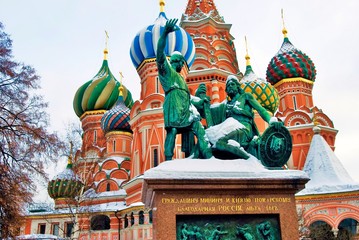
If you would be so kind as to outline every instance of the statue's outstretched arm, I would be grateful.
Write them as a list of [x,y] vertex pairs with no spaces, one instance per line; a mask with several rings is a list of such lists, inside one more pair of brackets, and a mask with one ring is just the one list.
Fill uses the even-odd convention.
[[158,65],[159,65],[163,64],[166,59],[166,56],[164,50],[166,46],[166,41],[169,33],[175,31],[179,29],[177,25],[176,24],[178,20],[179,19],[171,19],[166,22],[164,30],[159,39],[157,45],[157,53],[156,60]]

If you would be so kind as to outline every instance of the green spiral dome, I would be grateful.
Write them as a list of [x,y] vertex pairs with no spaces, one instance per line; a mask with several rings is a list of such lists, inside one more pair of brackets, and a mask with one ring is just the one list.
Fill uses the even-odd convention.
[[72,169],[72,164],[73,163],[69,162],[65,170],[53,178],[48,184],[48,193],[50,197],[54,199],[63,198],[74,198],[79,195],[81,190],[83,186],[83,184],[80,178],[76,175]]
[[[103,110],[108,110],[112,108],[118,99],[119,93],[120,82],[118,82],[111,72],[108,66],[108,61],[104,58],[102,66],[98,73],[94,77],[79,88],[76,93],[73,102],[73,107],[75,112],[78,117],[81,117],[86,111]],[[132,96],[129,90],[123,85],[123,96],[125,105],[129,108],[131,108],[133,104]]]

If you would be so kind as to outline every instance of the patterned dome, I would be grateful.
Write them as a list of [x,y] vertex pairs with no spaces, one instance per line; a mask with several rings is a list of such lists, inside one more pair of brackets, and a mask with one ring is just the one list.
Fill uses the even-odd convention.
[[279,96],[277,90],[269,83],[265,79],[257,77],[252,68],[249,62],[249,57],[247,54],[246,58],[247,62],[246,70],[244,75],[241,81],[240,80],[241,87],[244,91],[252,94],[262,106],[273,114],[278,109],[279,103]]
[[[118,97],[119,92],[118,88],[121,85],[112,74],[108,66],[108,62],[105,56],[101,69],[91,80],[87,82],[78,89],[75,95],[73,103],[73,107],[75,112],[78,117],[81,117],[83,113],[87,111],[102,110],[107,110],[111,109],[116,102]],[[126,106],[132,107],[133,103],[132,95],[128,89],[124,86],[124,101]],[[105,55],[107,53],[105,50]]]
[[283,32],[285,34],[284,41],[280,49],[276,55],[272,58],[267,68],[266,77],[268,81],[273,85],[282,80],[282,79],[299,77],[304,78],[308,80],[315,81],[316,73],[315,65],[312,61],[306,54],[295,48],[286,36],[286,32],[284,29]]
[[50,197],[54,199],[63,198],[73,198],[79,195],[80,191],[83,186],[83,184],[80,178],[76,175],[72,169],[72,164],[71,157],[69,157],[68,163],[66,169],[62,172],[54,177],[48,184],[48,193]]
[[[157,43],[164,29],[165,24],[168,19],[167,18],[164,12],[160,12],[158,17],[153,24],[141,30],[136,36],[133,41],[131,45],[130,54],[133,64],[137,68],[141,64],[143,60],[148,59],[155,58],[156,56]],[[195,56],[195,48],[193,40],[190,36],[184,29],[179,27],[177,31],[170,33],[165,51],[167,56],[170,56],[174,51],[178,51],[183,55],[186,60],[189,67],[193,64]]]
[[130,110],[124,103],[122,94],[120,94],[117,101],[115,106],[104,114],[101,120],[101,126],[102,128],[106,133],[112,131],[120,130],[128,132],[132,132],[131,127],[129,123],[130,117]]

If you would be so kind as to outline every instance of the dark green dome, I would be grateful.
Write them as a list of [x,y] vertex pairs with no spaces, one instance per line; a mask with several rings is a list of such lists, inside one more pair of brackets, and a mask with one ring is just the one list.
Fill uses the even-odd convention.
[[69,161],[65,170],[59,174],[54,177],[48,184],[48,193],[50,197],[54,199],[63,198],[74,198],[80,194],[81,189],[83,186],[83,184],[81,180],[75,173],[72,169],[72,163],[70,158],[69,157]]

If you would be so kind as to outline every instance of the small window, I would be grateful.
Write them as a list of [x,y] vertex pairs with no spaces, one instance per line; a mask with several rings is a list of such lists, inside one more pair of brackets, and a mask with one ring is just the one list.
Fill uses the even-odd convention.
[[141,211],[139,213],[139,224],[144,224],[144,213],[145,212]]
[[110,218],[108,216],[104,215],[97,215],[91,218],[91,230],[106,230],[110,229]]
[[67,237],[71,237],[72,235],[74,224],[72,222],[69,222],[65,223],[65,236]]
[[52,226],[52,234],[58,236],[59,236],[59,223],[53,223]]
[[156,148],[154,149],[153,150],[153,165],[154,167],[158,166],[158,149]]
[[106,191],[111,191],[110,183],[107,183],[106,187]]
[[297,107],[296,96],[293,96],[293,102],[294,110],[297,110]]
[[153,218],[152,214],[152,210],[150,210],[149,213],[149,222],[152,223]]
[[124,228],[127,228],[128,226],[128,220],[127,213],[124,218],[125,222],[124,220]]
[[46,230],[46,224],[44,223],[42,223],[38,225],[38,234],[45,234]]
[[155,85],[156,93],[159,93],[160,92],[159,87],[159,77],[157,76],[155,81]]
[[134,224],[134,215],[135,214],[131,213],[131,226],[135,225]]

